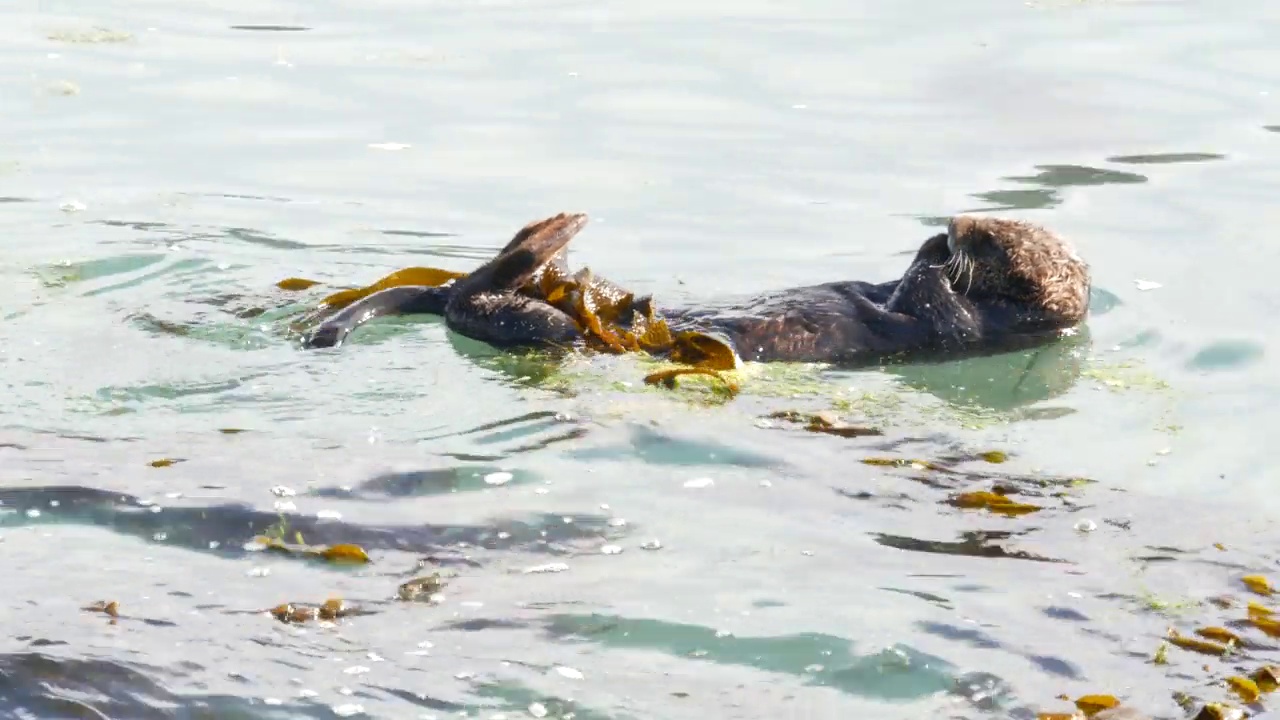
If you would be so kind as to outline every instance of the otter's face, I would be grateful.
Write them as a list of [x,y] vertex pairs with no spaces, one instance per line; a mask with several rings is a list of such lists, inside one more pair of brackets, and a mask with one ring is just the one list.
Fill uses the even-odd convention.
[[1026,222],[986,217],[956,216],[949,222],[947,240],[951,256],[947,263],[947,272],[956,291],[974,298],[999,298],[1022,305],[1056,324],[1071,325],[1083,319],[1088,309],[1090,285],[1088,267],[1065,240],[1045,229]]

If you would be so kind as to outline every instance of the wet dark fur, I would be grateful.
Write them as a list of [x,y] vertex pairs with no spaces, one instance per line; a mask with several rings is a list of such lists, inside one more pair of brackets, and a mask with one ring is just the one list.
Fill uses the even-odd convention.
[[[835,282],[776,291],[741,302],[696,308],[662,308],[658,310],[676,330],[694,329],[727,337],[743,360],[821,362],[858,366],[896,360],[995,352],[1036,345],[1081,320],[1087,307],[1087,269],[1067,246],[1034,226],[992,219],[956,218],[947,232],[927,239],[901,279],[876,284],[858,281]],[[361,323],[382,315],[425,313],[443,315],[452,330],[499,347],[571,344],[581,336],[572,318],[539,299],[530,290],[540,272],[568,274],[564,248],[585,223],[585,216],[563,214],[523,228],[493,260],[453,285],[439,288],[405,287],[388,289],[360,300],[327,320],[303,342],[310,348],[336,345]],[[1053,299],[1041,302],[1045,289],[1031,286],[1028,272],[1050,273],[1060,296],[1085,299],[1073,305]],[[1079,268],[1058,257],[1043,257],[1024,252],[1024,245],[1058,252],[1060,244]],[[1015,239],[1032,231],[1043,233],[1025,244]],[[596,280],[614,293],[626,292],[602,279]]]

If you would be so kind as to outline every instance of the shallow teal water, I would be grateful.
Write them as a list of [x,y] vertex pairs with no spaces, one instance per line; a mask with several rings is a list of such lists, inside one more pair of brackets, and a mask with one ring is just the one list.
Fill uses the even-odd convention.
[[[0,567],[10,580],[0,604],[0,716],[107,717],[483,717],[575,714],[576,718],[1025,717],[1030,708],[1062,709],[1056,695],[1111,692],[1158,716],[1176,717],[1172,689],[1215,699],[1228,665],[1185,654],[1163,667],[1147,663],[1165,629],[1226,622],[1212,606],[1156,611],[1152,597],[1196,600],[1240,588],[1239,575],[1273,571],[1276,503],[1265,429],[1277,414],[1273,210],[1280,185],[1280,58],[1273,42],[1280,11],[1263,1],[1191,2],[736,3],[732,8],[670,3],[238,2],[195,5],[21,1],[0,19]],[[358,285],[408,265],[472,268],[529,220],[566,209],[592,214],[571,260],[672,303],[841,278],[893,278],[941,217],[984,211],[1042,222],[1070,237],[1093,266],[1096,289],[1088,333],[1037,353],[854,373],[795,370],[712,409],[639,388],[644,368],[626,359],[577,359],[568,379],[448,334],[437,320],[370,326],[340,351],[301,352],[284,332],[291,311],[321,295],[274,290],[284,276]],[[283,514],[308,542],[359,542],[375,562],[345,571],[243,550]],[[253,610],[335,595],[378,611],[331,627],[286,627]],[[1011,482],[1050,510],[1013,520],[939,504],[953,491],[986,488]],[[834,409],[887,435],[855,440],[813,434],[760,416],[790,408]],[[428,555],[455,572],[441,605],[383,603]],[[960,456],[953,475],[862,465],[864,457],[932,458]],[[1025,480],[1029,472],[1098,482],[1069,489],[1066,506]],[[102,598],[121,601],[118,625],[79,608]],[[993,448],[1012,454],[1004,466],[971,458]]]

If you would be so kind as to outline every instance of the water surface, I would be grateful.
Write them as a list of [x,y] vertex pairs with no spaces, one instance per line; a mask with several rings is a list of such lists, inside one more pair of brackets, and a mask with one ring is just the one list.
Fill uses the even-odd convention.
[[[1263,2],[744,2],[729,7],[669,2],[243,2],[44,2],[0,9],[0,478],[0,565],[9,579],[0,608],[0,715],[19,717],[449,717],[575,713],[576,718],[1005,717],[1064,707],[1055,696],[1108,691],[1160,716],[1176,717],[1171,690],[1218,698],[1228,664],[1183,653],[1163,667],[1147,662],[1169,624],[1188,632],[1222,611],[1187,603],[1241,588],[1240,575],[1273,570],[1275,499],[1265,429],[1277,420],[1275,198],[1280,190],[1280,9]],[[433,321],[384,323],[337,351],[303,352],[284,334],[283,276],[359,285],[405,265],[472,268],[528,220],[566,209],[592,214],[571,259],[670,303],[846,277],[890,279],[945,215],[982,211],[1044,223],[1072,238],[1095,271],[1094,311],[1085,337],[1034,354],[822,376],[823,389],[797,397],[750,395],[713,409],[634,389],[643,369],[625,360],[580,360],[593,382],[560,393]],[[1036,472],[1067,481],[1073,504],[1028,496],[1051,509],[1015,520],[940,504],[948,495]],[[244,543],[279,520],[282,499],[290,525],[310,542],[360,542],[375,562],[345,571],[246,551]],[[886,430],[883,438],[847,440],[759,422],[760,414],[788,408],[834,409]],[[338,595],[379,611],[329,627],[282,625],[255,610]],[[441,605],[382,603],[423,566],[455,571]],[[946,476],[860,464],[866,456],[930,457],[968,457]],[[105,598],[121,602],[118,624],[79,608]],[[1012,455],[999,467],[972,457],[993,448]],[[564,572],[523,572],[555,562]]]

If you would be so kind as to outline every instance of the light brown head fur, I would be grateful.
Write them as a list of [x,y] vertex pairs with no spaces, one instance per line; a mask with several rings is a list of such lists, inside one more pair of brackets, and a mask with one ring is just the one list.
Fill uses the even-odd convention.
[[1089,269],[1070,243],[1047,229],[1031,223],[1007,219],[961,215],[953,217],[948,226],[948,247],[952,254],[946,268],[955,290],[973,298],[999,297],[1027,305],[1029,309],[1043,314],[1046,320],[1064,326],[1073,325],[1084,319],[1089,306],[1090,282]]

